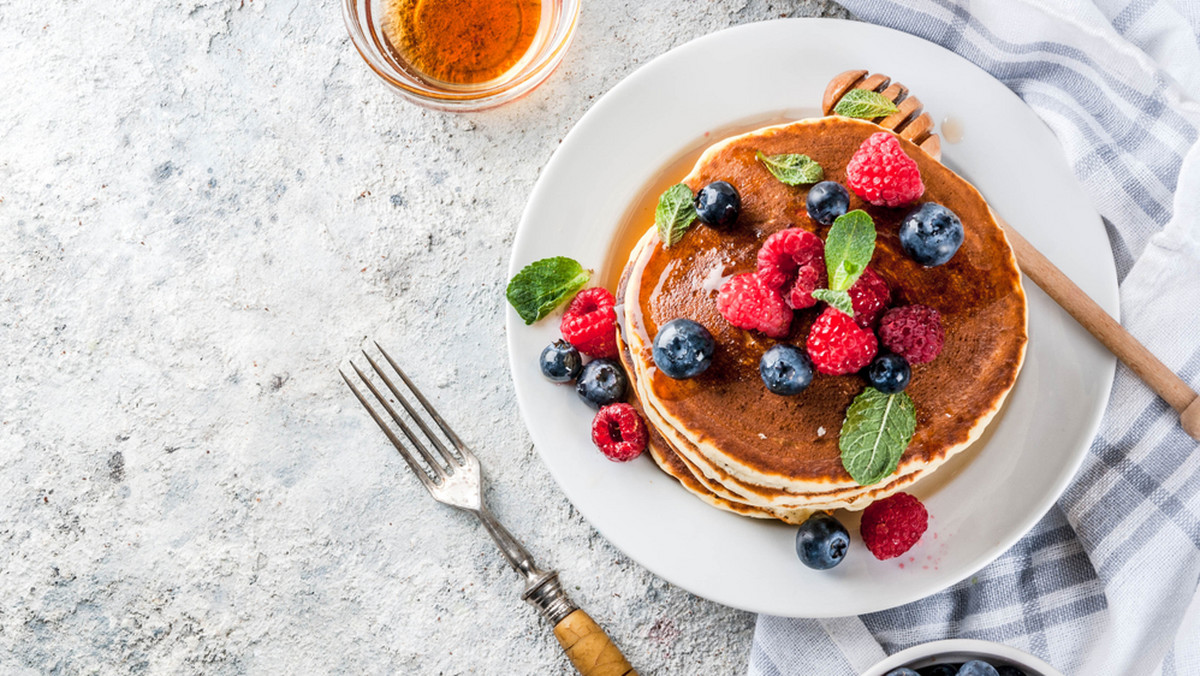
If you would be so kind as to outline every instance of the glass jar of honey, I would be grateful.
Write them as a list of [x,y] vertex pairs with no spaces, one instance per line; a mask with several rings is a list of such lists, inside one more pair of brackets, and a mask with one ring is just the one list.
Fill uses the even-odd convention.
[[345,19],[355,46],[374,72],[403,96],[423,105],[446,110],[476,110],[496,106],[524,95],[546,79],[562,59],[572,37],[579,10],[579,0],[344,0]]

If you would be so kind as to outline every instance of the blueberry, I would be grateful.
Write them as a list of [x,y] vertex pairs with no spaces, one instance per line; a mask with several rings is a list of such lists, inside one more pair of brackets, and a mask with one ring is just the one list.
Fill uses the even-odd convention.
[[899,228],[899,238],[902,247],[910,258],[927,267],[939,266],[950,260],[963,242],[964,233],[961,221],[953,212],[937,203],[927,202],[908,214],[903,220]]
[[577,380],[576,388],[578,395],[595,408],[599,408],[609,404],[621,401],[625,398],[628,382],[627,378],[621,366],[615,359],[601,358],[592,361],[583,366]]
[[997,666],[997,671],[1000,676],[1027,676],[1024,670],[1008,665]]
[[583,367],[582,358],[578,350],[565,341],[560,339],[546,347],[542,352],[540,358],[540,365],[543,375],[550,380],[559,383],[568,382],[578,377]]
[[917,670],[920,676],[956,676],[960,665],[956,664],[939,664]]
[[769,391],[778,395],[788,396],[800,394],[809,386],[813,378],[813,363],[804,350],[788,344],[779,344],[766,351],[760,360],[759,370],[761,378]]
[[910,381],[911,369],[907,360],[902,356],[889,352],[884,351],[877,355],[863,372],[863,376],[869,385],[884,394],[893,394],[904,390]]
[[883,676],[920,676],[917,672],[905,667],[901,667],[888,672]]
[[806,201],[807,213],[811,219],[823,225],[831,225],[836,218],[846,213],[849,206],[849,195],[845,187],[835,181],[822,181],[812,186],[809,190]]
[[695,199],[695,205],[699,219],[708,225],[719,228],[730,226],[736,221],[740,210],[740,197],[737,191],[730,183],[723,181],[715,181],[701,188]]
[[662,325],[654,339],[652,354],[656,367],[671,379],[688,379],[703,373],[711,364],[715,348],[715,342],[711,334],[704,326],[693,320],[684,318],[677,318]]
[[957,676],[999,676],[997,669],[985,661],[979,660],[972,660],[963,664],[957,672]]
[[801,561],[810,568],[821,570],[833,568],[841,562],[849,548],[850,540],[847,529],[835,518],[825,513],[816,513],[805,521],[798,530],[796,540],[796,550]]

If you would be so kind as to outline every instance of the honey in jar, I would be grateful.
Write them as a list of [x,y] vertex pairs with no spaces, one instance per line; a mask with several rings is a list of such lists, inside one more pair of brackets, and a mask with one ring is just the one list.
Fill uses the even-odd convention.
[[382,26],[384,35],[401,60],[411,69],[430,79],[458,85],[469,85],[491,81],[503,75],[521,60],[532,44],[540,22],[542,0],[386,0]]

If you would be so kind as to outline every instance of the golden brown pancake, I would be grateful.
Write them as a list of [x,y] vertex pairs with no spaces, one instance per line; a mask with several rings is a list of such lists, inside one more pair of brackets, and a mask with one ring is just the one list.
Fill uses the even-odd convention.
[[[765,505],[732,493],[724,486],[707,478],[703,470],[676,450],[676,441],[668,442],[663,436],[663,427],[659,424],[650,424],[648,449],[653,460],[665,472],[676,479],[691,493],[713,506],[742,515],[758,518],[776,518],[792,524],[802,524],[814,511],[844,508],[860,509],[870,502],[904,488],[918,479],[920,473],[913,473],[889,483],[881,484],[863,490],[866,495],[839,497],[826,494],[809,494],[810,504],[793,507]],[[629,350],[621,343],[621,358],[627,369],[630,365]],[[759,488],[764,493],[789,496],[794,494],[768,488]],[[642,408],[643,418],[651,418],[655,413]]]
[[[652,228],[631,253],[617,293],[626,365],[649,424],[657,430],[651,456],[690,490],[713,499],[753,507],[770,515],[815,508],[859,508],[922,477],[979,436],[1015,382],[1023,358],[1026,339],[1025,300],[1013,254],[982,197],[967,182],[902,138],[902,148],[918,163],[926,190],[920,201],[935,201],[953,210],[964,223],[964,242],[955,256],[941,267],[925,268],[909,259],[899,247],[897,228],[910,209],[869,206],[852,193],[850,209],[865,209],[876,220],[877,244],[871,265],[893,289],[893,306],[919,302],[940,311],[946,338],[942,354],[931,363],[914,365],[908,392],[917,409],[917,429],[895,473],[874,487],[859,487],[842,467],[838,438],[847,407],[864,386],[859,376],[817,376],[808,390],[795,398],[769,394],[758,375],[758,360],[777,340],[731,326],[717,312],[715,300],[719,279],[755,270],[757,251],[768,235],[786,227],[802,227],[824,237],[828,229],[808,219],[805,209],[806,186],[790,187],[776,180],[756,158],[756,154],[804,153],[823,166],[826,179],[845,183],[844,167],[865,138],[881,129],[868,122],[831,117],[770,127],[722,141],[706,151],[684,182],[694,191],[714,180],[730,181],[739,191],[743,206],[736,226],[723,232],[696,223],[674,247],[664,248]],[[712,367],[692,380],[675,381],[655,370],[649,344],[660,323],[685,316],[704,324],[718,343]],[[798,311],[786,341],[803,347],[809,326],[821,309]],[[694,481],[680,478],[685,469]]]
[[[872,486],[807,493],[747,484],[696,455],[696,447],[675,433],[652,407],[641,407],[642,416],[649,422],[649,449],[652,457],[663,470],[680,481],[686,489],[713,505],[736,513],[765,518],[774,517],[792,523],[802,523],[814,510],[861,509],[871,502],[910,485],[923,475],[918,470],[903,476],[894,476],[889,481]],[[621,358],[627,372],[632,366],[629,348],[619,339]]]

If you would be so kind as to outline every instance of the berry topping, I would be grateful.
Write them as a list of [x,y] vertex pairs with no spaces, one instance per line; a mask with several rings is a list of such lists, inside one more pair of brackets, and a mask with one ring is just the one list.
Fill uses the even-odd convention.
[[920,198],[924,191],[917,163],[905,154],[896,136],[888,132],[877,132],[866,139],[852,157],[846,168],[847,184],[859,197],[876,206],[900,207],[910,204]]
[[811,568],[821,570],[833,568],[843,560],[849,548],[850,540],[848,531],[838,520],[828,514],[819,512],[809,517],[799,528],[796,539],[796,551],[802,563]]
[[944,663],[922,668],[918,673],[921,676],[956,676],[958,672],[959,664],[950,664]]
[[757,255],[757,274],[768,287],[778,289],[789,306],[794,309],[801,309],[813,306],[817,301],[811,295],[812,291],[827,286],[827,279],[823,242],[816,234],[797,228],[787,228],[771,235],[764,242]]
[[998,670],[990,664],[981,660],[972,660],[965,663],[960,666],[956,676],[999,676]]
[[855,322],[864,329],[871,329],[891,301],[891,291],[885,280],[871,268],[867,267],[848,292],[851,299]]
[[602,358],[591,361],[584,366],[577,380],[576,391],[584,401],[597,408],[618,402],[624,399],[628,385],[627,377],[621,366],[616,360],[608,358]]
[[897,493],[887,498],[871,503],[862,513],[860,533],[864,543],[877,559],[884,560],[896,557],[906,552],[916,544],[928,527],[928,512],[918,499],[907,493]]
[[997,667],[998,676],[1027,676],[1027,673],[1015,667],[1007,665],[1002,665]]
[[614,461],[625,462],[637,457],[646,449],[648,441],[648,433],[644,422],[634,407],[626,403],[617,403],[600,408],[592,423],[592,440],[605,456]]
[[806,200],[806,209],[810,218],[816,222],[827,226],[831,225],[836,218],[846,213],[849,207],[849,195],[845,187],[835,181],[823,181],[812,186],[809,190]]
[[807,337],[806,346],[808,354],[818,372],[829,375],[841,375],[855,372],[866,366],[877,353],[878,343],[875,336],[871,331],[860,328],[848,314],[834,308],[826,308],[813,324]]
[[885,312],[879,323],[879,340],[890,350],[902,356],[911,364],[918,364],[930,362],[941,352],[944,342],[944,335],[939,313],[935,309],[922,305],[917,304],[893,308]]
[[787,335],[792,321],[792,310],[785,302],[779,291],[763,283],[762,279],[755,273],[747,273],[733,277],[720,288],[717,298],[717,307],[722,317],[738,328],[760,331],[770,337],[781,338]]
[[908,361],[902,356],[889,352],[880,352],[862,374],[869,385],[884,394],[892,394],[905,390],[912,374]]
[[708,225],[719,228],[731,226],[736,222],[740,209],[741,204],[738,192],[730,183],[723,181],[715,181],[701,188],[695,197],[695,209],[700,220]]
[[810,385],[813,377],[813,363],[802,349],[789,344],[778,344],[766,351],[761,358],[759,367],[760,375],[767,389],[776,395],[789,396],[800,394]]
[[899,239],[904,252],[916,262],[927,267],[939,266],[950,260],[958,250],[964,239],[964,230],[960,219],[954,212],[937,203],[927,202],[911,212],[904,218],[899,227]]
[[883,676],[921,676],[919,673],[908,668],[905,667],[901,667],[888,672]]
[[710,332],[702,325],[690,319],[680,318],[669,321],[661,326],[653,341],[652,355],[657,368],[672,379],[685,379],[694,377],[705,371],[711,364],[715,348],[715,342]]
[[583,368],[582,358],[578,350],[564,340],[558,340],[545,348],[540,355],[540,367],[544,376],[550,380],[558,383],[569,382],[577,377]]
[[560,327],[562,337],[586,355],[594,357],[617,357],[615,300],[612,294],[602,287],[592,287],[579,292],[565,310]]

